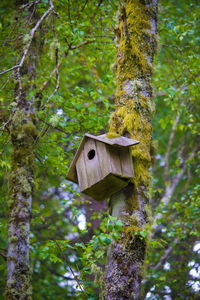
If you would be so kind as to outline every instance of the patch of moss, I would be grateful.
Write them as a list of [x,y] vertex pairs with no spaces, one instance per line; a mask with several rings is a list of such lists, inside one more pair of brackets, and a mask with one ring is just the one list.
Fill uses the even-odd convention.
[[17,243],[18,239],[17,236],[11,236],[10,238],[10,242],[13,243]]
[[157,10],[153,3],[146,0],[142,1],[136,0],[129,0],[121,4],[121,9],[118,14],[118,26],[115,27],[115,31],[117,40],[116,77],[116,109],[111,116],[109,124],[110,127],[109,132],[110,136],[128,134],[129,137],[140,142],[140,143],[131,147],[131,153],[133,157],[134,171],[134,176],[131,181],[134,190],[128,191],[126,199],[126,208],[121,217],[124,224],[124,229],[119,242],[121,247],[123,247],[123,259],[131,262],[140,261],[142,266],[139,266],[139,276],[144,279],[145,273],[145,266],[143,266],[150,237],[150,232],[149,228],[145,226],[146,222],[152,223],[152,219],[151,210],[149,204],[150,197],[149,188],[151,181],[151,177],[149,173],[149,168],[152,162],[152,156],[150,150],[152,147],[152,130],[151,119],[155,110],[154,104],[151,99],[152,95],[151,77],[153,70],[152,64],[154,55],[157,48],[157,36],[152,29],[152,24],[151,20],[155,17]]
[[8,200],[8,208],[11,208],[14,204],[15,203],[14,198],[13,200],[12,198]]
[[29,122],[25,124],[22,126],[22,130],[24,131],[26,135],[33,137],[34,139],[38,136],[38,132],[35,125],[34,125],[32,121],[29,121]]
[[111,139],[114,138],[120,137],[120,135],[114,132],[109,132],[106,136],[106,137]]
[[151,122],[151,118],[155,110],[154,105],[151,100],[152,88],[151,89],[152,58],[156,47],[157,35],[151,32],[151,24],[150,19],[156,14],[156,8],[152,5],[147,6],[139,0],[131,0],[126,3],[127,26],[129,33],[129,38],[127,35],[123,14],[124,6],[118,14],[119,25],[115,29],[117,36],[118,49],[117,54],[117,64],[116,79],[117,83],[116,98],[116,110],[112,115],[110,119],[110,128],[109,132],[110,136],[121,135],[128,131],[130,138],[140,141],[140,144],[132,147],[132,154],[134,158],[134,162],[135,176],[133,181],[137,188],[141,183],[148,187],[149,181],[148,170],[151,163],[150,149],[152,132]]

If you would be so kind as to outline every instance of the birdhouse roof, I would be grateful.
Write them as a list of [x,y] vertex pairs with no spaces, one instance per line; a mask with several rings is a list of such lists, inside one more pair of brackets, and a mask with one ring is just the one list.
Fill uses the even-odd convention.
[[66,178],[71,181],[78,183],[78,180],[76,170],[76,163],[82,150],[83,150],[85,142],[90,138],[94,140],[100,141],[100,142],[111,145],[115,147],[123,148],[124,147],[129,147],[137,144],[140,142],[135,140],[121,136],[116,138],[107,138],[106,135],[108,134],[104,134],[96,136],[95,136],[91,134],[85,134],[82,139],[78,149],[72,162],[70,167]]

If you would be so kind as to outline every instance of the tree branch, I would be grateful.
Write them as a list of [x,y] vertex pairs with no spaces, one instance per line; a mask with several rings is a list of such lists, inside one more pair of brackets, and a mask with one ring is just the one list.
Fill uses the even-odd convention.
[[81,43],[80,44],[75,46],[69,45],[69,50],[71,50],[76,49],[88,44],[96,42],[97,41],[94,40],[90,41],[85,41]]
[[6,262],[7,260],[7,255],[1,252],[0,253],[0,254],[3,258]]
[[60,251],[63,258],[65,262],[68,266],[74,278],[74,279],[77,283],[82,292],[84,292],[84,295],[85,293],[81,284],[78,278],[75,274],[73,270],[69,264],[67,264],[67,262],[65,258],[64,254],[58,242],[55,240],[55,242],[57,246]]
[[0,156],[1,158],[3,154],[6,148],[6,147],[10,141],[11,140],[10,136],[9,138],[4,145],[2,151],[0,152]]
[[[172,251],[173,249],[173,247],[171,246],[165,250],[163,255],[162,256],[159,261],[154,268],[156,271],[159,267],[160,269],[160,267],[164,262]],[[173,244],[176,244],[178,242],[179,238],[177,237],[176,237],[173,242]]]
[[[197,150],[197,145],[190,154],[184,161],[183,165],[180,172],[179,171],[176,175],[166,187],[165,192],[160,202],[161,203],[163,203],[163,206],[166,207],[169,203],[173,195],[176,188],[183,176],[185,172],[187,165],[187,161],[193,158]],[[153,227],[154,231],[155,231],[158,225],[157,224],[157,220],[161,218],[162,217],[162,213],[157,213],[154,217],[154,222]]]
[[66,132],[62,129],[57,127],[53,127],[52,125],[45,121],[41,119],[38,119],[50,127],[52,127],[57,130],[66,134],[69,134]]
[[33,5],[35,5],[39,3],[41,1],[39,0],[35,1],[32,1],[26,4],[22,5],[21,9],[28,8],[29,8]]
[[59,277],[61,277],[66,280],[72,280],[73,282],[74,278],[68,277],[67,277],[64,275],[59,273],[55,270],[53,268],[47,267],[50,272]]
[[55,70],[56,76],[56,86],[53,92],[48,98],[46,103],[42,106],[41,110],[44,110],[46,106],[54,95],[56,94],[59,88],[59,79],[60,81],[59,68],[58,70],[59,66],[59,60],[58,49],[57,47],[55,52],[56,60],[56,66]]
[[[167,148],[164,160],[165,162],[164,174],[164,178],[165,182],[168,182],[169,180],[169,160],[170,152],[172,144],[172,143],[174,139],[176,128],[179,122],[181,114],[180,110],[177,114],[177,115],[174,121],[170,135],[167,146]],[[184,103],[184,99],[181,103],[181,105],[182,107]]]
[[49,8],[42,16],[37,22],[36,24],[31,30],[29,34],[29,40],[25,48],[24,52],[20,61],[19,64],[16,65],[8,69],[1,72],[0,71],[0,75],[4,74],[13,70],[17,69],[18,73],[19,72],[23,65],[26,57],[28,53],[30,46],[34,37],[35,33],[41,24],[52,11],[53,11],[54,7],[52,0],[50,0],[49,3],[50,7]]

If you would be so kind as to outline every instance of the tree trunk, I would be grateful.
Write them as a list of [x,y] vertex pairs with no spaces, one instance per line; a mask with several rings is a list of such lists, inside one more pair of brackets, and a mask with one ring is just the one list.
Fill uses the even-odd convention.
[[[10,124],[10,129],[12,152],[11,168],[9,180],[8,222],[8,244],[7,267],[7,285],[5,295],[5,299],[32,299],[31,272],[29,261],[29,237],[30,233],[31,209],[32,197],[34,186],[35,154],[34,150],[38,134],[36,126],[35,105],[35,97],[32,97],[28,102],[27,97],[29,92],[34,88],[34,81],[38,52],[34,38],[29,49],[29,53],[22,68],[16,69],[15,75],[17,83],[15,88],[16,98],[14,101],[16,104]],[[24,18],[19,20],[21,28],[26,35],[32,25],[36,22],[35,13],[32,8],[25,10]],[[21,46],[22,42],[19,38],[16,43],[16,51],[20,53],[24,50]],[[24,3],[24,1],[18,1],[16,10]],[[32,21],[24,27],[31,15]]]
[[151,221],[151,210],[149,204],[150,192],[149,194],[150,177],[148,170],[151,164],[151,157],[150,153],[152,134],[151,119],[154,109],[154,107],[151,101],[152,93],[151,81],[153,57],[157,46],[156,26],[157,20],[157,0],[127,0],[121,2],[118,18],[118,24],[115,29],[117,50],[116,80],[117,84],[116,95],[116,111],[111,115],[109,136],[110,138],[122,135],[141,141],[138,145],[132,147],[132,152],[135,176],[126,188],[112,196],[110,200],[110,210],[112,215],[121,219],[124,224],[124,230],[119,241],[113,244],[109,250],[106,275],[105,279],[106,289],[106,299],[139,299],[141,296],[140,288],[142,279],[144,276],[144,262],[148,244],[148,239],[149,233],[146,225]]

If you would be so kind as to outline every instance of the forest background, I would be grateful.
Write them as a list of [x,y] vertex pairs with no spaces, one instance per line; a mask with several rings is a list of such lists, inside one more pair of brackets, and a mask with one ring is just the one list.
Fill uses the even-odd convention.
[[[25,75],[22,81],[31,86],[27,98],[38,102],[38,127],[39,137],[35,147],[36,167],[35,187],[32,208],[31,234],[30,238],[33,293],[35,299],[82,299],[87,292],[87,299],[98,299],[98,287],[101,281],[99,266],[104,264],[106,249],[112,239],[119,239],[121,224],[110,218],[106,209],[106,201],[99,203],[79,195],[78,187],[65,180],[70,163],[84,133],[100,134],[106,132],[110,115],[114,109],[115,89],[115,37],[114,28],[117,21],[118,1],[60,1],[54,2],[54,11],[45,18],[34,39],[36,72],[34,80]],[[199,175],[199,76],[199,3],[194,0],[184,1],[164,0],[159,4],[158,43],[158,53],[154,62],[153,86],[154,90],[155,114],[153,121],[153,130],[152,155],[154,163],[150,171],[152,175],[151,200],[153,221],[152,226],[152,235],[146,260],[146,271],[143,275],[143,299],[198,299],[200,266],[199,255],[200,250],[199,229],[199,196],[200,192]],[[29,32],[34,22],[34,14],[41,16],[48,10],[49,4],[47,0],[25,2],[16,10],[17,1],[4,1],[0,2],[0,57],[1,63],[0,94],[0,118],[1,122],[0,141],[0,181],[1,185],[0,198],[0,272],[0,300],[4,293],[6,284],[7,221],[8,211],[9,172],[11,167],[11,150],[9,122],[16,108],[15,89],[17,79],[14,72],[3,72],[16,65],[29,41]],[[26,8],[33,7],[33,13],[27,19]],[[143,238],[148,234],[144,229]]]

